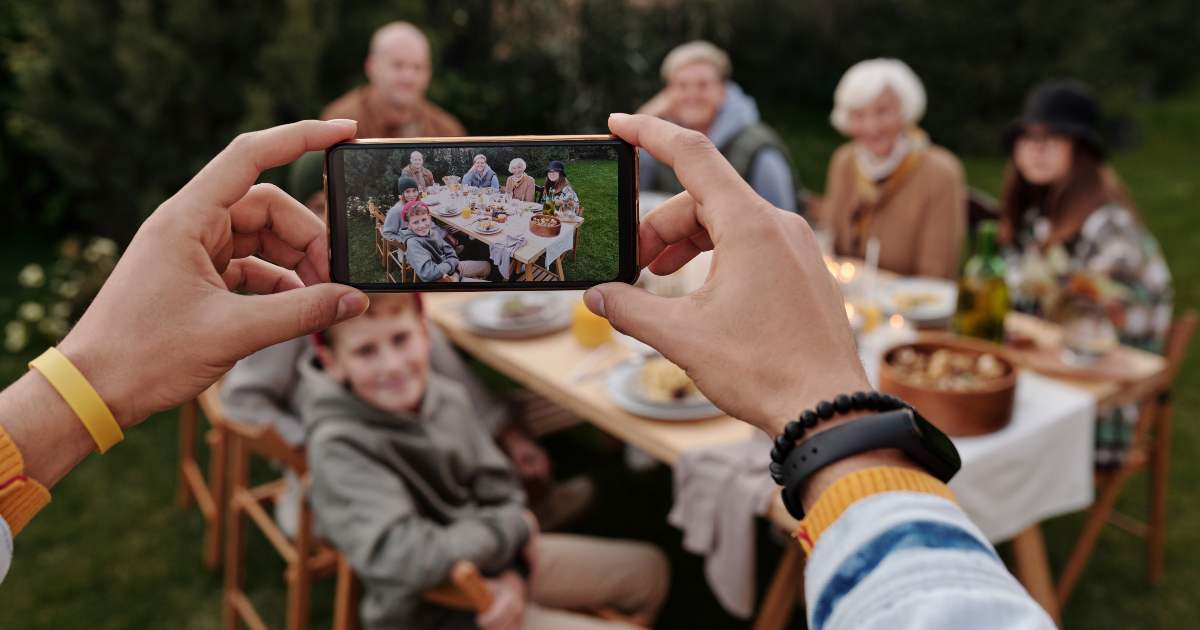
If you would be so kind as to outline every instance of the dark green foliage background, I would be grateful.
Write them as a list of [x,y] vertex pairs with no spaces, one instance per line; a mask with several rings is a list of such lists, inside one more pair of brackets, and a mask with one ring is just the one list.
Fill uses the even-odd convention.
[[13,0],[0,4],[0,189],[6,210],[0,223],[23,229],[82,229],[127,240],[139,221],[240,131],[316,115],[325,103],[363,80],[362,63],[372,29],[391,19],[409,19],[428,31],[436,54],[431,98],[461,118],[473,134],[602,131],[607,112],[631,110],[659,89],[658,64],[673,44],[706,36],[731,51],[737,79],[770,111],[827,111],[835,81],[850,63],[869,56],[896,56],[907,60],[924,79],[931,97],[926,125],[936,140],[958,150],[993,151],[998,128],[1018,110],[1025,89],[1045,77],[1075,75],[1095,85],[1114,115],[1109,127],[1123,141],[1136,142],[1138,133],[1122,116],[1134,102],[1171,93],[1195,79],[1200,51],[1200,3],[1190,0],[1071,2],[952,0],[669,0],[626,2],[607,0],[463,0],[454,3],[414,0],[356,3],[345,0]]

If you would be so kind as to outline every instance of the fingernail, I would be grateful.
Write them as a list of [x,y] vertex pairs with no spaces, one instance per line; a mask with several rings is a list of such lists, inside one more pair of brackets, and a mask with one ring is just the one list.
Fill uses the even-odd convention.
[[584,301],[586,306],[594,313],[602,317],[606,317],[603,295],[599,290],[591,289],[584,293]]
[[626,113],[621,113],[610,113],[609,116],[610,119],[621,119],[628,118],[630,115]]
[[336,124],[342,126],[346,126],[357,127],[357,121],[352,119],[332,119],[327,122]]
[[342,296],[339,301],[335,318],[339,322],[359,315],[363,313],[369,305],[369,300],[365,293],[355,291]]

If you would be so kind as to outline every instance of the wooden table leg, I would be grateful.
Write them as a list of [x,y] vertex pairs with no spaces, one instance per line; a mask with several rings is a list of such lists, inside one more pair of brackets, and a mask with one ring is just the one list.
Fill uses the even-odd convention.
[[754,630],[779,630],[786,626],[794,613],[797,598],[803,587],[803,575],[805,560],[801,547],[797,544],[787,544],[768,591],[761,603],[758,616],[753,626]]
[[563,269],[561,260],[562,256],[555,260],[555,264],[556,272],[560,280],[561,281],[565,281],[565,275]]
[[529,282],[533,280],[533,269],[534,265],[532,261],[524,264],[525,268],[525,281]]
[[1014,572],[1017,578],[1026,588],[1034,599],[1045,609],[1056,624],[1060,624],[1060,616],[1059,603],[1055,590],[1040,525],[1036,523],[1018,534],[1012,541],[1014,560]]

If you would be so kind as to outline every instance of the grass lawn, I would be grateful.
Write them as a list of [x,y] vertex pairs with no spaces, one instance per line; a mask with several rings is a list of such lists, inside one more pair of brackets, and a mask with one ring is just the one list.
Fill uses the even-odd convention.
[[[92,457],[54,490],[54,500],[17,540],[15,562],[0,592],[0,628],[31,629],[219,628],[221,575],[205,571],[200,565],[200,515],[174,507],[177,417],[170,411],[151,419],[109,455]],[[1119,530],[1108,529],[1064,614],[1065,625],[1074,628],[1170,628],[1194,626],[1200,609],[1200,460],[1189,457],[1200,445],[1200,371],[1194,358],[1183,370],[1177,391],[1165,580],[1155,588],[1144,582],[1142,545]],[[630,473],[591,428],[581,427],[548,440],[560,473],[590,472],[599,482],[597,508],[580,529],[589,533],[637,537],[660,544],[672,558],[674,580],[659,627],[746,628],[750,624],[730,618],[716,603],[702,578],[702,560],[680,550],[678,532],[665,523],[671,500],[670,472],[662,467],[643,473]],[[1191,159],[1200,143],[1200,91],[1187,97],[1146,106],[1137,114],[1146,138],[1141,146],[1116,156],[1115,162],[1167,254],[1174,275],[1178,308],[1200,307],[1200,241],[1200,188]],[[812,189],[823,189],[826,160],[839,140],[820,114],[793,118],[768,116],[788,140],[804,183]],[[262,540],[251,537],[248,586],[272,627],[281,627],[284,595],[281,564]],[[1053,566],[1061,567],[1082,522],[1079,514],[1052,519],[1044,528]],[[971,185],[996,192],[1003,160],[994,157],[964,159]],[[588,206],[586,231],[604,225],[590,189],[603,179],[573,164],[570,177]],[[17,270],[39,250],[34,247],[0,253],[0,288],[8,288]],[[328,581],[314,591],[314,628],[328,627],[332,592]],[[764,534],[759,541],[759,589],[764,589],[778,547]],[[1133,512],[1145,506],[1144,485],[1134,480],[1121,505]],[[604,240],[599,230],[584,234],[580,263]],[[18,361],[5,360],[0,381],[9,382],[19,374]]]
[[[583,205],[585,221],[579,229],[578,248],[573,257],[569,251],[562,258],[564,273],[567,280],[611,280],[618,272],[616,175],[617,165],[615,161],[603,160],[579,160],[569,163],[569,179]],[[362,278],[364,282],[388,282],[374,245],[374,220],[365,215],[352,213],[346,218],[350,239],[348,251],[351,278]],[[544,185],[544,180],[539,180],[537,185]],[[537,264],[544,266],[544,259]]]

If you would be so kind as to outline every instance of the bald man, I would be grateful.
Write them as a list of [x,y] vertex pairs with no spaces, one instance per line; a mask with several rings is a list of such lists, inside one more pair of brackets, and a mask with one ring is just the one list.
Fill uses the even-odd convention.
[[416,26],[406,22],[392,22],[374,32],[364,67],[369,83],[354,89],[340,97],[325,108],[321,115],[323,119],[349,118],[358,121],[357,137],[465,136],[465,129],[455,117],[425,99],[432,73],[430,44],[424,34]]

